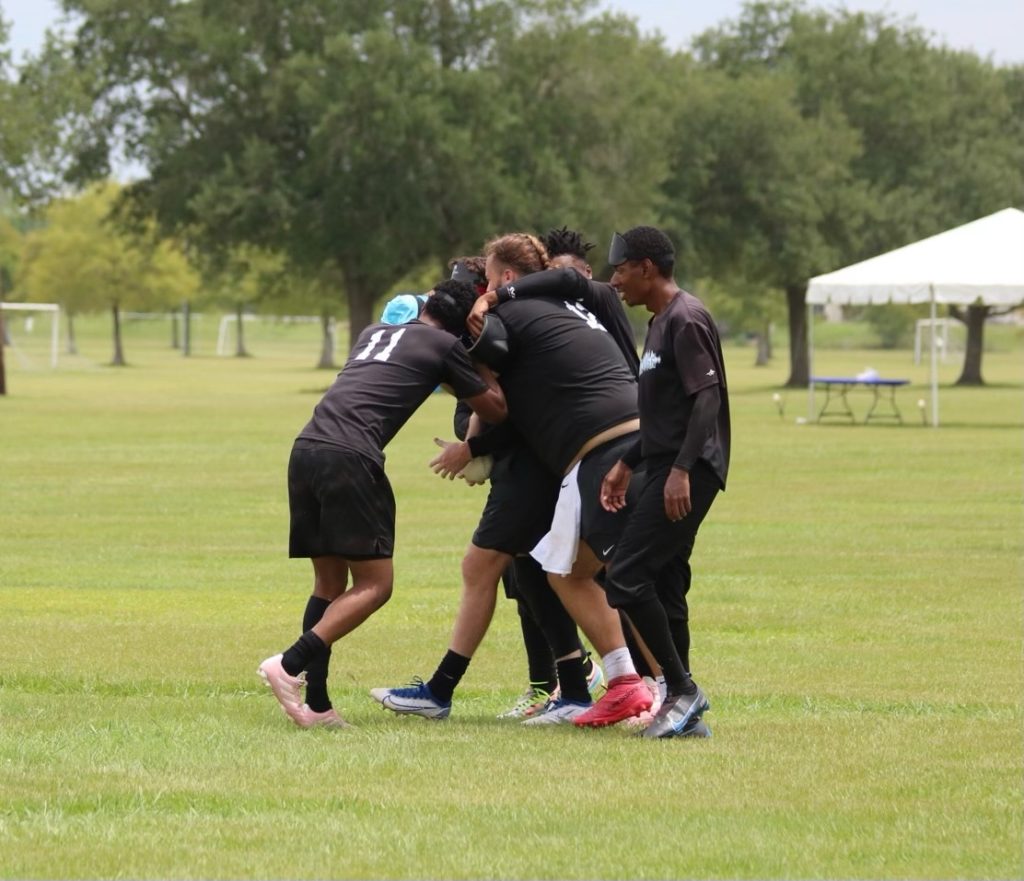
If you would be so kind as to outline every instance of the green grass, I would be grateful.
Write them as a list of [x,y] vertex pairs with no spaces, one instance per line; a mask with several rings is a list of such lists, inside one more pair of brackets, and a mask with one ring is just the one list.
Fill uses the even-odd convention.
[[[906,425],[797,425],[807,414],[807,393],[781,390],[787,364],[755,369],[750,348],[727,351],[734,421],[734,461],[729,490],[716,503],[697,543],[692,604],[695,672],[711,699],[711,741],[643,743],[621,731],[532,730],[494,720],[524,685],[525,667],[513,605],[504,601],[445,724],[385,715],[366,690],[431,672],[446,644],[458,596],[458,565],[484,497],[483,489],[441,482],[427,469],[434,434],[450,435],[451,399],[435,395],[389,448],[388,467],[399,505],[395,599],[335,649],[331,693],[354,730],[302,732],[289,725],[253,674],[259,660],[295,639],[311,580],[308,562],[287,560],[285,466],[290,443],[332,375],[311,369],[318,356],[316,327],[266,328],[249,336],[254,359],[216,358],[206,343],[191,360],[169,349],[167,327],[136,323],[125,334],[129,368],[110,369],[105,321],[82,322],[79,354],[52,371],[28,343],[7,354],[9,396],[0,400],[0,878],[268,878],[667,878],[1008,878],[1022,875],[1022,613],[1024,361],[1020,347],[985,354],[986,389],[952,389],[960,363],[942,365],[941,429],[924,428],[915,401],[927,397],[927,365],[913,365],[910,352],[835,348],[816,351],[816,371],[842,373],[870,367],[914,382],[897,393]],[[862,415],[869,393],[858,390],[850,398]]]

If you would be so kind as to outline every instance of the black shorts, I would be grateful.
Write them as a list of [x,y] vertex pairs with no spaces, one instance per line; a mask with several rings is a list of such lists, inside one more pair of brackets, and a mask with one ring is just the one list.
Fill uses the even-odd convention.
[[491,473],[489,494],[471,541],[478,547],[515,555],[528,553],[549,529],[560,486],[560,482],[528,447],[519,444],[515,449],[495,460]]
[[601,562],[606,562],[611,558],[631,512],[631,506],[639,491],[636,480],[632,479],[625,509],[615,512],[608,512],[602,506],[600,500],[600,488],[605,475],[637,439],[638,431],[613,439],[590,451],[581,461],[577,478],[580,495],[580,540],[585,541]]
[[353,559],[389,558],[393,556],[396,506],[392,490],[384,471],[375,462],[358,453],[298,439],[293,445],[288,468],[288,484],[290,520],[289,557],[338,556]]

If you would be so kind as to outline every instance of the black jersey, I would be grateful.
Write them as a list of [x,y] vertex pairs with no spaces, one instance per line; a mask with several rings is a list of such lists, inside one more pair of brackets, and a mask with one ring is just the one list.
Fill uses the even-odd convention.
[[712,468],[724,488],[728,471],[730,451],[730,417],[724,364],[719,336],[712,317],[699,299],[681,290],[665,309],[651,320],[640,364],[639,393],[641,447],[644,458],[677,455],[686,435],[693,407],[693,396],[700,390],[713,385],[718,386],[721,401],[715,428],[709,437],[700,455]]
[[381,324],[370,325],[360,335],[344,367],[317,406],[310,421],[300,432],[299,437],[359,452],[381,465],[384,461],[383,450],[414,412],[440,383],[447,383],[460,400],[486,392],[488,386],[473,367],[463,344],[449,332],[417,320],[396,326]]
[[589,279],[573,269],[565,268],[557,270],[549,270],[528,275],[509,285],[504,286],[497,291],[499,303],[514,299],[542,296],[578,302],[591,313],[616,342],[628,366],[634,375],[638,374],[639,360],[635,339],[617,291],[610,284]]
[[507,301],[495,309],[508,331],[511,354],[498,377],[508,402],[509,420],[550,470],[559,475],[563,474],[580,448],[593,437],[611,427],[638,417],[636,380],[616,342],[595,316],[577,301],[532,297]]

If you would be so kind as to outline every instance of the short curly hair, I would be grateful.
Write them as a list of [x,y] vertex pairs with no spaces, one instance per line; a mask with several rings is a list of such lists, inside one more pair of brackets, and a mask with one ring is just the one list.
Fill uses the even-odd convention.
[[668,278],[672,276],[675,263],[675,250],[671,241],[665,233],[655,227],[647,226],[636,226],[621,234],[627,245],[627,259],[632,260],[650,259],[657,268],[661,276]]
[[437,283],[425,303],[422,311],[438,321],[445,330],[457,336],[464,331],[467,318],[477,298],[476,290],[469,283],[447,279]]

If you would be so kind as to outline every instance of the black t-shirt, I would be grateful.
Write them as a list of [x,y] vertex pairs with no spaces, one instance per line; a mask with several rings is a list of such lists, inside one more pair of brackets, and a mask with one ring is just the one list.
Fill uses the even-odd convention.
[[702,389],[717,384],[720,397],[720,407],[714,431],[710,434],[699,456],[712,467],[724,489],[729,465],[731,432],[727,387],[720,339],[712,317],[699,299],[682,290],[665,310],[651,319],[640,363],[639,387],[640,429],[643,458],[675,456],[679,451],[687,432],[693,405],[693,396]]
[[515,299],[542,296],[578,302],[599,321],[615,341],[633,374],[638,372],[639,360],[634,336],[617,291],[609,284],[588,279],[573,269],[565,268],[530,274],[509,285],[504,286],[497,291],[499,303]]
[[373,324],[361,333],[344,367],[317,406],[309,423],[303,428],[298,437],[363,453],[381,466],[384,461],[383,450],[414,412],[440,383],[447,383],[460,400],[486,392],[488,386],[474,368],[463,344],[452,334],[418,320],[399,325]]
[[508,330],[510,355],[498,378],[507,399],[510,421],[550,470],[561,476],[584,443],[608,428],[638,416],[636,381],[617,343],[593,314],[577,301],[532,297],[507,301],[494,309]]

